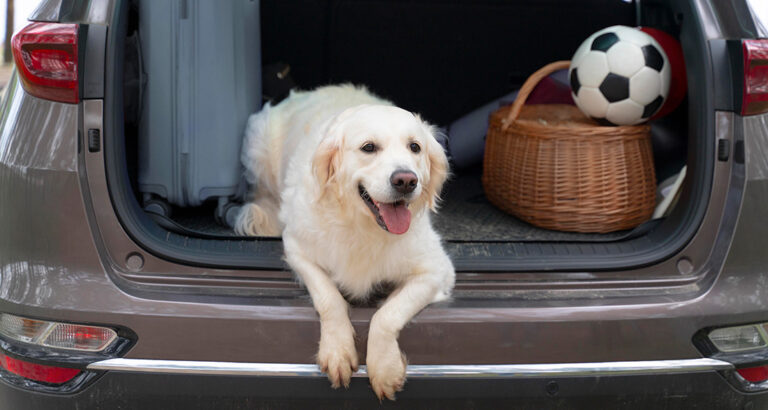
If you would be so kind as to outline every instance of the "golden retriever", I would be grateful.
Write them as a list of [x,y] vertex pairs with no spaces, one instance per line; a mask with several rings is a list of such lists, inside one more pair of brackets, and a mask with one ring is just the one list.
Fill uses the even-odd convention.
[[310,92],[293,92],[290,97],[274,107],[268,105],[248,120],[242,159],[246,167],[248,180],[254,186],[253,201],[243,206],[237,218],[236,232],[242,235],[282,235],[286,260],[308,290],[320,318],[321,330],[317,363],[335,388],[349,385],[351,375],[358,368],[358,358],[345,295],[352,299],[364,299],[380,284],[395,284],[395,289],[372,317],[369,330],[366,363],[370,382],[377,396],[393,399],[405,381],[406,362],[397,342],[399,332],[425,305],[448,298],[454,285],[454,268],[430,222],[430,211],[434,211],[441,188],[448,174],[448,162],[432,127],[415,115],[371,94],[364,88],[343,85],[323,87]]

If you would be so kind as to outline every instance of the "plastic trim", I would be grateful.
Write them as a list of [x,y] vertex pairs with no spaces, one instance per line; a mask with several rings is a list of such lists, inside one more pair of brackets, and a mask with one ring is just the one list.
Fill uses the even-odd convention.
[[84,58],[81,82],[81,99],[99,99],[104,97],[104,88],[105,74],[104,76],[107,28],[105,25],[90,24],[92,25],[84,26],[86,29],[84,49]]

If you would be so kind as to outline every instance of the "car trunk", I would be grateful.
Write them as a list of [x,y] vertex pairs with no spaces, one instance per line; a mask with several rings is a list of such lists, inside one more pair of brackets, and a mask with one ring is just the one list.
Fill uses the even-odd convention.
[[[290,76],[300,89],[345,82],[359,84],[449,132],[451,125],[473,110],[517,90],[529,75],[549,62],[569,59],[580,43],[592,33],[610,25],[646,25],[661,29],[679,38],[685,51],[689,82],[703,76],[708,64],[700,46],[702,34],[682,24],[683,14],[658,2],[644,2],[641,9],[632,1],[480,1],[434,0],[424,1],[262,0],[259,8],[260,62],[263,67],[290,67]],[[443,190],[443,204],[433,220],[459,272],[570,271],[615,271],[646,266],[669,256],[683,247],[697,230],[708,204],[712,174],[712,125],[714,116],[708,91],[689,86],[688,98],[672,113],[651,123],[655,174],[659,183],[677,174],[684,165],[689,169],[676,205],[667,216],[642,224],[636,229],[605,233],[564,232],[536,227],[494,207],[485,196],[481,181],[483,160],[453,165],[453,174]],[[147,48],[141,35],[141,9],[148,1],[133,0],[125,12],[123,100],[114,103],[124,105],[124,145],[115,155],[111,182],[113,202],[128,233],[153,253],[192,265],[227,268],[283,268],[279,238],[239,238],[223,223],[222,201],[212,197],[192,206],[159,205],[165,216],[149,218],[143,209],[164,199],[159,195],[145,192],[139,177],[148,148],[140,134],[148,132],[142,114],[153,80],[145,68]],[[233,78],[198,78],[198,82],[228,82]],[[224,201],[238,202],[243,187]],[[269,79],[261,78],[266,98]],[[240,157],[232,156],[231,161],[238,165]],[[164,138],[157,131],[151,138]],[[243,48],[253,43],[235,43]]]

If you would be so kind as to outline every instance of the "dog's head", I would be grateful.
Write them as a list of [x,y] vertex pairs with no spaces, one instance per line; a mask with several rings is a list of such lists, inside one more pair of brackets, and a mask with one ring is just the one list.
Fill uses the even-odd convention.
[[313,159],[313,166],[321,197],[330,193],[335,196],[347,211],[365,216],[385,230],[395,234],[405,233],[410,225],[412,212],[419,213],[426,209],[435,210],[442,186],[448,176],[448,164],[444,151],[436,139],[434,128],[412,113],[396,107],[381,105],[364,105],[347,109],[330,121]]

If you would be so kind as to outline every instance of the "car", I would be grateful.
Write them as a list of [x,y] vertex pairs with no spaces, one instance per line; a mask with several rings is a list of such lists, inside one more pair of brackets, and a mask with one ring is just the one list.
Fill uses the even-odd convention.
[[[167,175],[168,186],[188,188],[190,175],[240,175],[238,150],[246,118],[268,98],[265,66],[305,88],[340,82],[356,82],[441,126],[517,88],[537,67],[570,57],[581,41],[600,28],[620,24],[661,29],[683,45],[688,94],[678,109],[651,124],[656,177],[660,182],[687,168],[677,203],[667,216],[618,233],[574,233],[536,228],[494,208],[483,196],[479,164],[454,168],[435,225],[457,270],[453,299],[428,306],[402,331],[398,342],[408,358],[407,383],[390,406],[405,408],[765,408],[768,404],[768,254],[764,241],[768,236],[768,75],[768,15],[761,1],[631,0],[410,1],[276,0],[254,1],[42,0],[13,42],[16,67],[0,105],[0,405],[6,409],[145,408],[363,408],[380,406],[361,366],[348,389],[333,389],[314,361],[320,325],[309,297],[284,264],[280,237],[237,237],[225,224],[241,199],[236,183],[227,189],[163,191],[149,175]],[[365,353],[367,325],[376,307],[376,299],[350,309],[359,352]],[[215,166],[222,157],[232,169]],[[266,66],[284,62],[276,72]]]

